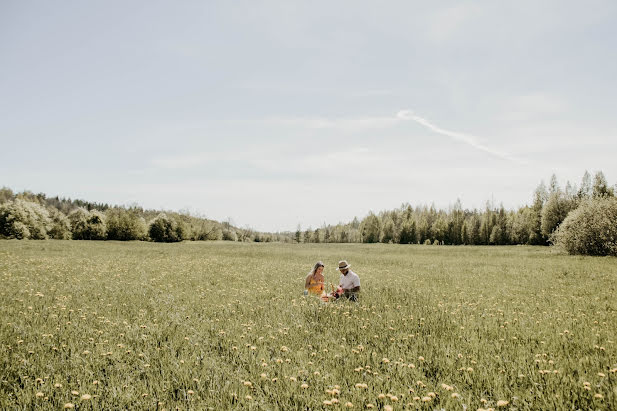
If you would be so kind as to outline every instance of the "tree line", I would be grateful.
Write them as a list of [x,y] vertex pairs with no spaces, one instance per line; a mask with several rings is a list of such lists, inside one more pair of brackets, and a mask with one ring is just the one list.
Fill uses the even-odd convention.
[[151,210],[145,210],[138,206],[123,207],[57,197],[48,197],[42,193],[37,194],[27,191],[15,194],[10,188],[0,188],[0,237],[19,239],[49,239],[98,240],[177,242],[187,240],[199,241],[214,240],[245,241],[280,241],[285,240],[277,234],[257,232],[249,228],[236,227],[229,222],[219,222],[187,213]]
[[[551,176],[548,186],[542,181],[535,190],[531,204],[515,210],[507,210],[501,205],[497,207],[488,201],[484,209],[464,209],[458,200],[446,210],[439,210],[432,206],[419,206],[413,207],[407,203],[396,209],[375,213],[371,212],[362,220],[356,219],[346,224],[326,225],[319,228],[303,230],[299,227],[293,235],[294,242],[313,243],[346,242],[417,244],[446,245],[548,245],[556,242],[556,230],[570,213],[582,206],[588,208],[590,204],[605,201],[614,204],[617,186],[613,187],[609,185],[603,173],[599,171],[592,177],[586,170],[579,186],[567,182],[564,188],[559,185],[556,175]],[[617,226],[617,220],[609,218],[601,226]]]
[[[567,182],[564,187],[559,186],[556,175],[551,176],[548,186],[542,181],[535,190],[530,204],[511,211],[488,202],[483,209],[464,209],[459,199],[445,211],[431,206],[413,206],[406,202],[398,208],[377,213],[371,212],[361,220],[356,217],[350,222],[302,230],[299,225],[295,232],[265,233],[246,228],[235,227],[230,221],[220,222],[185,213],[145,210],[138,206],[122,207],[36,194],[27,191],[15,194],[8,188],[0,188],[0,237],[21,239],[130,240],[165,242],[218,240],[264,242],[327,243],[383,243],[449,245],[544,245],[555,244],[573,253],[607,255],[617,255],[617,186],[611,187],[600,170],[592,177],[586,170],[579,186]],[[579,243],[585,239],[587,245]]]

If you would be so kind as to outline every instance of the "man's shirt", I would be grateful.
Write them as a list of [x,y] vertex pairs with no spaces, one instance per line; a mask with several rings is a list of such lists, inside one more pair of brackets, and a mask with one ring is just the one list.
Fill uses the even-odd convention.
[[347,274],[348,275],[345,275],[341,274],[339,282],[343,289],[352,289],[356,287],[360,286],[360,280],[357,274],[356,275],[353,271],[349,270]]

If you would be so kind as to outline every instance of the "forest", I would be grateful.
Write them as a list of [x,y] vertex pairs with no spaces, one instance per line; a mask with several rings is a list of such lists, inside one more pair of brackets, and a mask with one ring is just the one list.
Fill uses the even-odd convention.
[[487,201],[485,209],[464,209],[459,199],[446,210],[428,206],[413,206],[406,202],[396,209],[370,213],[362,219],[354,218],[351,222],[325,225],[302,230],[300,224],[295,232],[266,233],[234,226],[231,222],[220,222],[185,212],[146,210],[138,206],[115,206],[81,200],[52,197],[27,191],[15,193],[9,188],[0,188],[0,236],[4,238],[29,239],[115,240],[122,241],[136,240],[162,242],[221,240],[261,242],[330,243],[385,243],[441,245],[556,245],[572,253],[606,255],[617,255],[617,209],[616,186],[610,186],[601,170],[592,177],[586,170],[578,187],[568,181],[564,187],[560,187],[556,175],[552,175],[547,186],[542,180],[535,190],[531,204],[511,211]]

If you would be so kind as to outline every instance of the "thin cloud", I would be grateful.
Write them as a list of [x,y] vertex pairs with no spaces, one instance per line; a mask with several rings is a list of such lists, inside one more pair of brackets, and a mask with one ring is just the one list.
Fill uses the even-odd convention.
[[427,120],[419,116],[415,115],[412,111],[406,110],[402,110],[397,113],[397,118],[404,120],[412,120],[434,132],[440,134],[447,136],[471,146],[477,149],[485,152],[497,157],[510,161],[521,162],[508,154],[488,147],[480,143],[478,138],[472,135],[462,133],[443,129],[431,123]]

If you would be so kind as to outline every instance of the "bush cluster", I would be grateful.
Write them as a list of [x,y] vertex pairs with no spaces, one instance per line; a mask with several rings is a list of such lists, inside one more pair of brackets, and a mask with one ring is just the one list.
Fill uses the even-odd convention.
[[578,254],[602,256],[607,255],[617,256],[617,197],[606,197],[586,201],[568,215],[556,231],[552,234],[551,240],[555,245],[571,254]]
[[48,210],[39,204],[17,198],[0,205],[0,235],[7,238],[24,239],[45,239],[49,238],[48,233],[52,228],[52,221],[50,218]]
[[184,240],[185,230],[183,222],[178,222],[175,218],[167,216],[165,213],[161,213],[149,224],[148,234],[151,239],[156,242],[178,242]]

